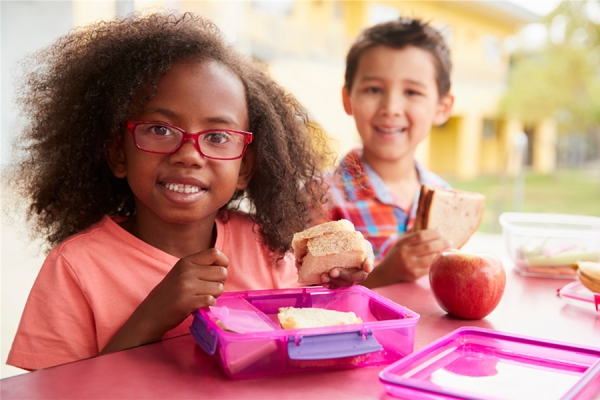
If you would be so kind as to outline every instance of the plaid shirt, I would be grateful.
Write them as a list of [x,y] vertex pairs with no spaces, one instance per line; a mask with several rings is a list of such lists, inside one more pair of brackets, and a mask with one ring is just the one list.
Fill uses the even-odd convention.
[[[352,222],[355,226],[373,246],[376,262],[380,262],[397,238],[413,226],[418,203],[419,191],[415,195],[412,204],[405,204],[389,190],[377,173],[364,161],[360,148],[351,151],[341,160],[340,164],[334,173],[329,175],[327,181],[329,185],[330,202],[326,205],[328,217],[332,220],[346,219]],[[450,185],[435,174],[425,169],[422,165],[415,161],[416,166],[421,184],[426,184],[434,188],[450,188]]]

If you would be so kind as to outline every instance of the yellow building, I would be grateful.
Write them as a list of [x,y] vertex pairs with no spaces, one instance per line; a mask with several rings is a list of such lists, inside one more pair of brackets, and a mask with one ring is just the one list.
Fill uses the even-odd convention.
[[[341,101],[345,56],[352,42],[362,29],[373,24],[401,16],[419,17],[429,21],[443,32],[450,46],[453,64],[452,91],[455,96],[455,105],[451,119],[445,125],[433,129],[430,136],[418,149],[418,158],[431,170],[444,176],[468,179],[487,174],[517,173],[521,165],[517,150],[525,131],[529,146],[525,157],[532,169],[539,172],[551,172],[555,167],[556,128],[552,121],[542,121],[534,127],[525,127],[520,121],[502,118],[499,113],[499,103],[507,87],[510,64],[509,42],[519,28],[538,19],[534,14],[509,2],[463,1],[325,1],[321,0],[233,1],[124,1],[114,2],[113,10],[118,13],[144,9],[150,6],[167,6],[182,11],[192,11],[211,18],[238,49],[267,63],[273,76],[308,109],[312,117],[332,139],[332,145],[340,156],[360,143],[353,120],[344,113]],[[74,2],[74,24],[98,18],[98,9],[93,10],[84,0]],[[110,9],[110,1],[104,4]]]

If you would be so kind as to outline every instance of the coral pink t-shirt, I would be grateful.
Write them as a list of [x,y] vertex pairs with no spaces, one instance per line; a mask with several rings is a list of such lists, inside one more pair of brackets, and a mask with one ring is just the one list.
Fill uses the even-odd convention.
[[[123,218],[104,217],[101,221],[55,247],[45,260],[29,295],[8,359],[6,363],[29,371],[96,356],[149,293],[165,276],[179,259],[142,241],[121,228],[118,224]],[[216,221],[217,235],[215,247],[220,249],[230,260],[224,291],[233,291],[298,287],[296,270],[293,255],[289,254],[275,266],[267,250],[259,241],[259,235],[253,231],[253,222],[243,214],[231,212],[227,222]],[[176,328],[166,333],[163,339],[189,333],[192,315]]]

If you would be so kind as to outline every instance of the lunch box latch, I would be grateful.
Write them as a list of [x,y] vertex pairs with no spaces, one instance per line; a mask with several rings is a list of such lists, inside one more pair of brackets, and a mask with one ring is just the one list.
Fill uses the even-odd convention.
[[206,322],[203,318],[196,315],[190,328],[191,333],[200,347],[209,355],[214,355],[216,350],[217,344],[218,339],[214,330],[209,331],[208,326]]
[[354,356],[366,354],[382,350],[383,348],[379,342],[375,339],[371,330],[360,330],[355,331],[314,335],[296,335],[288,337],[288,357],[293,360],[319,360]]

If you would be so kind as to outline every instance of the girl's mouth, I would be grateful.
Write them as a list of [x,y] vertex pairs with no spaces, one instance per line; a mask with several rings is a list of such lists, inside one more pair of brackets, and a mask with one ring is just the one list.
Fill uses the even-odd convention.
[[171,183],[163,183],[162,185],[167,189],[174,192],[188,194],[193,193],[197,193],[201,191],[201,188],[197,186]]

